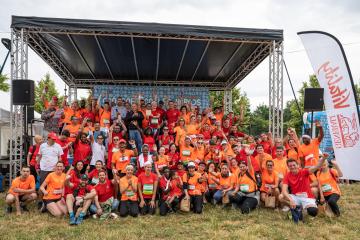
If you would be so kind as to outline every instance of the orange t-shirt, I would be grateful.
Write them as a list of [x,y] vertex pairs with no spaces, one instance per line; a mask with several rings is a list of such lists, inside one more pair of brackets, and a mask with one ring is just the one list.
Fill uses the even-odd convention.
[[71,118],[72,116],[76,116],[79,119],[81,119],[81,113],[78,111],[74,111],[72,108],[68,107],[64,107],[64,113],[65,119],[64,117],[63,122],[67,124],[71,124]]
[[255,178],[254,171],[252,171],[251,170],[250,175],[254,180],[253,180],[247,176],[248,175],[244,173],[243,175],[239,174],[238,178],[237,183],[239,186],[239,190],[244,193],[250,193],[255,192],[257,187],[255,182],[254,182]]
[[47,185],[46,190],[48,193],[48,195],[44,196],[43,199],[48,200],[56,200],[61,198],[63,193],[65,180],[66,180],[66,174],[64,173],[60,174],[62,175],[57,175],[55,172],[51,172],[46,178],[45,181]]
[[[128,179],[127,176],[125,176],[121,178],[119,182],[120,188],[126,188],[126,189],[125,193],[121,194],[121,201],[126,201],[130,200],[132,201],[136,201],[138,200],[137,193],[137,187],[135,190],[135,192],[132,188],[128,183]],[[136,185],[134,186],[137,186],[138,182],[138,178],[136,176],[132,176],[131,179],[132,183]]]
[[328,196],[334,193],[341,195],[340,189],[335,178],[339,177],[338,176],[338,174],[336,170],[334,169],[330,169],[326,172],[324,172],[318,171],[317,176],[318,181],[324,196]]
[[190,161],[190,160],[194,160],[195,157],[194,150],[191,146],[185,147],[187,146],[183,145],[180,148],[180,159],[181,161],[186,163]]
[[213,115],[215,116],[215,117],[218,122],[219,120],[221,123],[224,116],[224,114],[225,113],[221,112]]
[[206,191],[207,183],[208,174],[205,172],[202,173],[198,172],[203,178],[204,179],[206,180],[204,181],[200,184],[201,186],[201,193],[204,193]]
[[190,113],[188,113],[184,115],[180,115],[179,118],[179,119],[182,118],[185,120],[185,124],[189,124],[190,122]]
[[99,122],[101,127],[106,127],[107,123],[108,125],[110,124],[111,116],[111,111],[106,111],[105,109],[101,108],[99,110]]
[[299,157],[307,158],[309,159],[305,160],[305,166],[303,167],[307,167],[316,166],[319,158],[319,147],[320,143],[317,137],[316,139],[312,139],[309,145],[302,144],[299,148]]
[[217,185],[215,181],[211,178],[219,179],[220,175],[220,173],[215,172],[215,175],[214,175],[211,173],[209,173],[207,177],[209,178],[207,178],[208,184],[208,188],[211,189],[217,189]]
[[236,183],[236,175],[232,174],[231,174],[227,177],[223,177],[220,173],[219,182],[218,189],[224,190],[229,188],[231,187],[233,188]]
[[116,170],[121,171],[121,173],[126,173],[126,171],[125,169],[128,164],[130,164],[130,158],[134,156],[134,154],[133,150],[131,150],[125,149],[123,153],[119,150],[119,151],[113,153],[112,158],[112,163],[116,164],[115,165]]
[[20,193],[15,193],[13,190],[16,188],[23,189],[21,190],[26,190],[35,189],[35,179],[33,175],[29,175],[26,179],[23,180],[21,177],[17,177],[12,181],[11,186],[8,192],[9,193],[10,193],[13,195],[17,195]]
[[283,179],[286,174],[288,171],[286,160],[288,159],[284,158],[280,159],[275,158],[273,159],[274,165],[273,170],[277,172],[278,173],[278,177],[282,179]]
[[178,126],[174,128],[174,132],[176,133],[175,144],[178,146],[180,146],[184,144],[184,140],[185,140],[186,133],[185,129],[184,129],[179,126]]
[[205,148],[206,147],[202,146],[200,147],[199,147],[194,150],[195,158],[201,161],[203,161],[205,156],[204,157],[205,153]]
[[232,149],[230,145],[228,143],[228,146],[226,150],[225,150],[220,151],[222,152],[222,160],[226,160],[225,161],[229,158],[228,157],[232,156],[230,157],[234,157],[236,156]]
[[265,169],[262,173],[262,184],[260,190],[261,192],[265,192],[268,193],[271,187],[278,186],[279,181],[278,174],[276,171],[273,171],[270,175],[269,172],[266,170]]
[[201,191],[202,187],[200,183],[198,181],[200,177],[201,179],[201,174],[197,172],[195,172],[193,176],[190,176],[188,173],[183,175],[183,181],[184,183],[188,183],[188,194],[191,195],[201,195],[202,193]]
[[199,134],[199,125],[197,124],[190,124],[186,125],[186,129],[187,131],[186,130],[187,135],[194,135]]
[[271,160],[272,160],[272,156],[270,154],[264,153],[261,155],[256,155],[254,159],[255,159],[258,165],[259,166],[260,166],[262,171],[264,171],[266,168],[266,161]]
[[300,164],[300,160],[299,153],[294,150],[296,149],[288,149],[287,152],[287,156],[289,160],[290,158],[296,160],[298,164]]
[[163,156],[159,155],[158,157],[158,161],[154,163],[156,164],[155,165],[159,170],[160,171],[166,166],[168,167],[169,166],[169,162],[170,162],[169,156],[165,155]]
[[238,176],[240,172],[240,168],[237,166],[231,166],[230,169],[230,171],[233,175]]
[[[69,141],[71,142],[75,142],[76,138],[77,134],[78,135],[80,128],[81,125],[79,124],[75,125],[69,124],[70,125],[66,125],[64,129],[69,131],[70,133]],[[74,134],[75,136],[75,137],[70,135]]]

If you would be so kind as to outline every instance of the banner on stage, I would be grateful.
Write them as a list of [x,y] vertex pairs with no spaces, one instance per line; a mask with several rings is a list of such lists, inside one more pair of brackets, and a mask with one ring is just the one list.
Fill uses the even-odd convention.
[[327,33],[314,31],[302,32],[298,33],[302,41],[320,85],[324,90],[324,100],[328,125],[331,134],[332,144],[336,159],[339,163],[344,175],[344,179],[349,179],[360,180],[360,136],[359,113],[356,102],[356,97],[352,78],[345,54],[340,42],[333,36]]
[[108,99],[111,101],[116,102],[118,97],[122,97],[122,99],[131,103],[136,102],[140,99],[144,99],[146,103],[156,100],[158,103],[160,100],[164,101],[171,100],[176,101],[179,107],[184,104],[190,104],[194,106],[198,106],[202,109],[209,107],[209,89],[201,87],[184,87],[162,86],[136,86],[114,85],[98,85],[94,87],[94,97],[102,96],[102,100]]

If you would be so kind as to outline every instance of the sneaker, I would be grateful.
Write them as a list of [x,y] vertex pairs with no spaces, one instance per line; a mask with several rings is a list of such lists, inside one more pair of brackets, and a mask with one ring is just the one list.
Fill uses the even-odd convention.
[[84,217],[83,213],[80,213],[79,217],[76,219],[75,223],[76,225],[80,225],[83,221],[83,217]]
[[283,206],[281,210],[284,212],[287,212],[291,209],[287,206]]
[[111,217],[109,218],[116,219],[119,217],[116,213],[112,213],[109,215]]
[[13,208],[11,206],[7,206],[6,209],[6,214],[8,214],[12,213]]
[[70,224],[71,225],[75,225],[76,223],[76,221],[75,216],[71,216],[70,219],[69,225]]
[[297,224],[298,222],[303,220],[302,210],[300,206],[296,206],[296,208],[294,209],[289,210],[291,211],[292,218],[294,222],[295,223]]
[[94,219],[98,219],[98,215],[97,214],[93,214],[92,217]]

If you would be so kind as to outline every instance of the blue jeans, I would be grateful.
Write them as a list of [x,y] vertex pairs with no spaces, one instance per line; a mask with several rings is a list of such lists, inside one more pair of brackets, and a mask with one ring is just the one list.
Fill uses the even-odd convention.
[[[113,202],[112,207],[112,211],[113,211],[117,210],[120,203],[121,202],[117,199],[114,199]],[[91,204],[89,208],[90,213],[92,214],[96,214],[97,208],[95,204]]]
[[129,130],[129,134],[130,140],[134,140],[136,144],[137,148],[137,149],[140,153],[142,145],[142,138],[140,132],[137,130]]
[[214,193],[213,198],[217,204],[218,203],[221,202],[223,197],[223,192],[222,190],[218,190]]

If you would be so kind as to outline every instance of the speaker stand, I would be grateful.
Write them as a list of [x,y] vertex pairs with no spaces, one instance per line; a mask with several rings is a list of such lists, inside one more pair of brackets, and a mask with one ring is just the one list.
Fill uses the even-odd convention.
[[311,138],[313,138],[313,135],[312,137],[313,133],[313,119],[314,115],[313,117],[314,112],[312,109],[311,114],[311,118],[310,125],[311,123],[310,134]]

